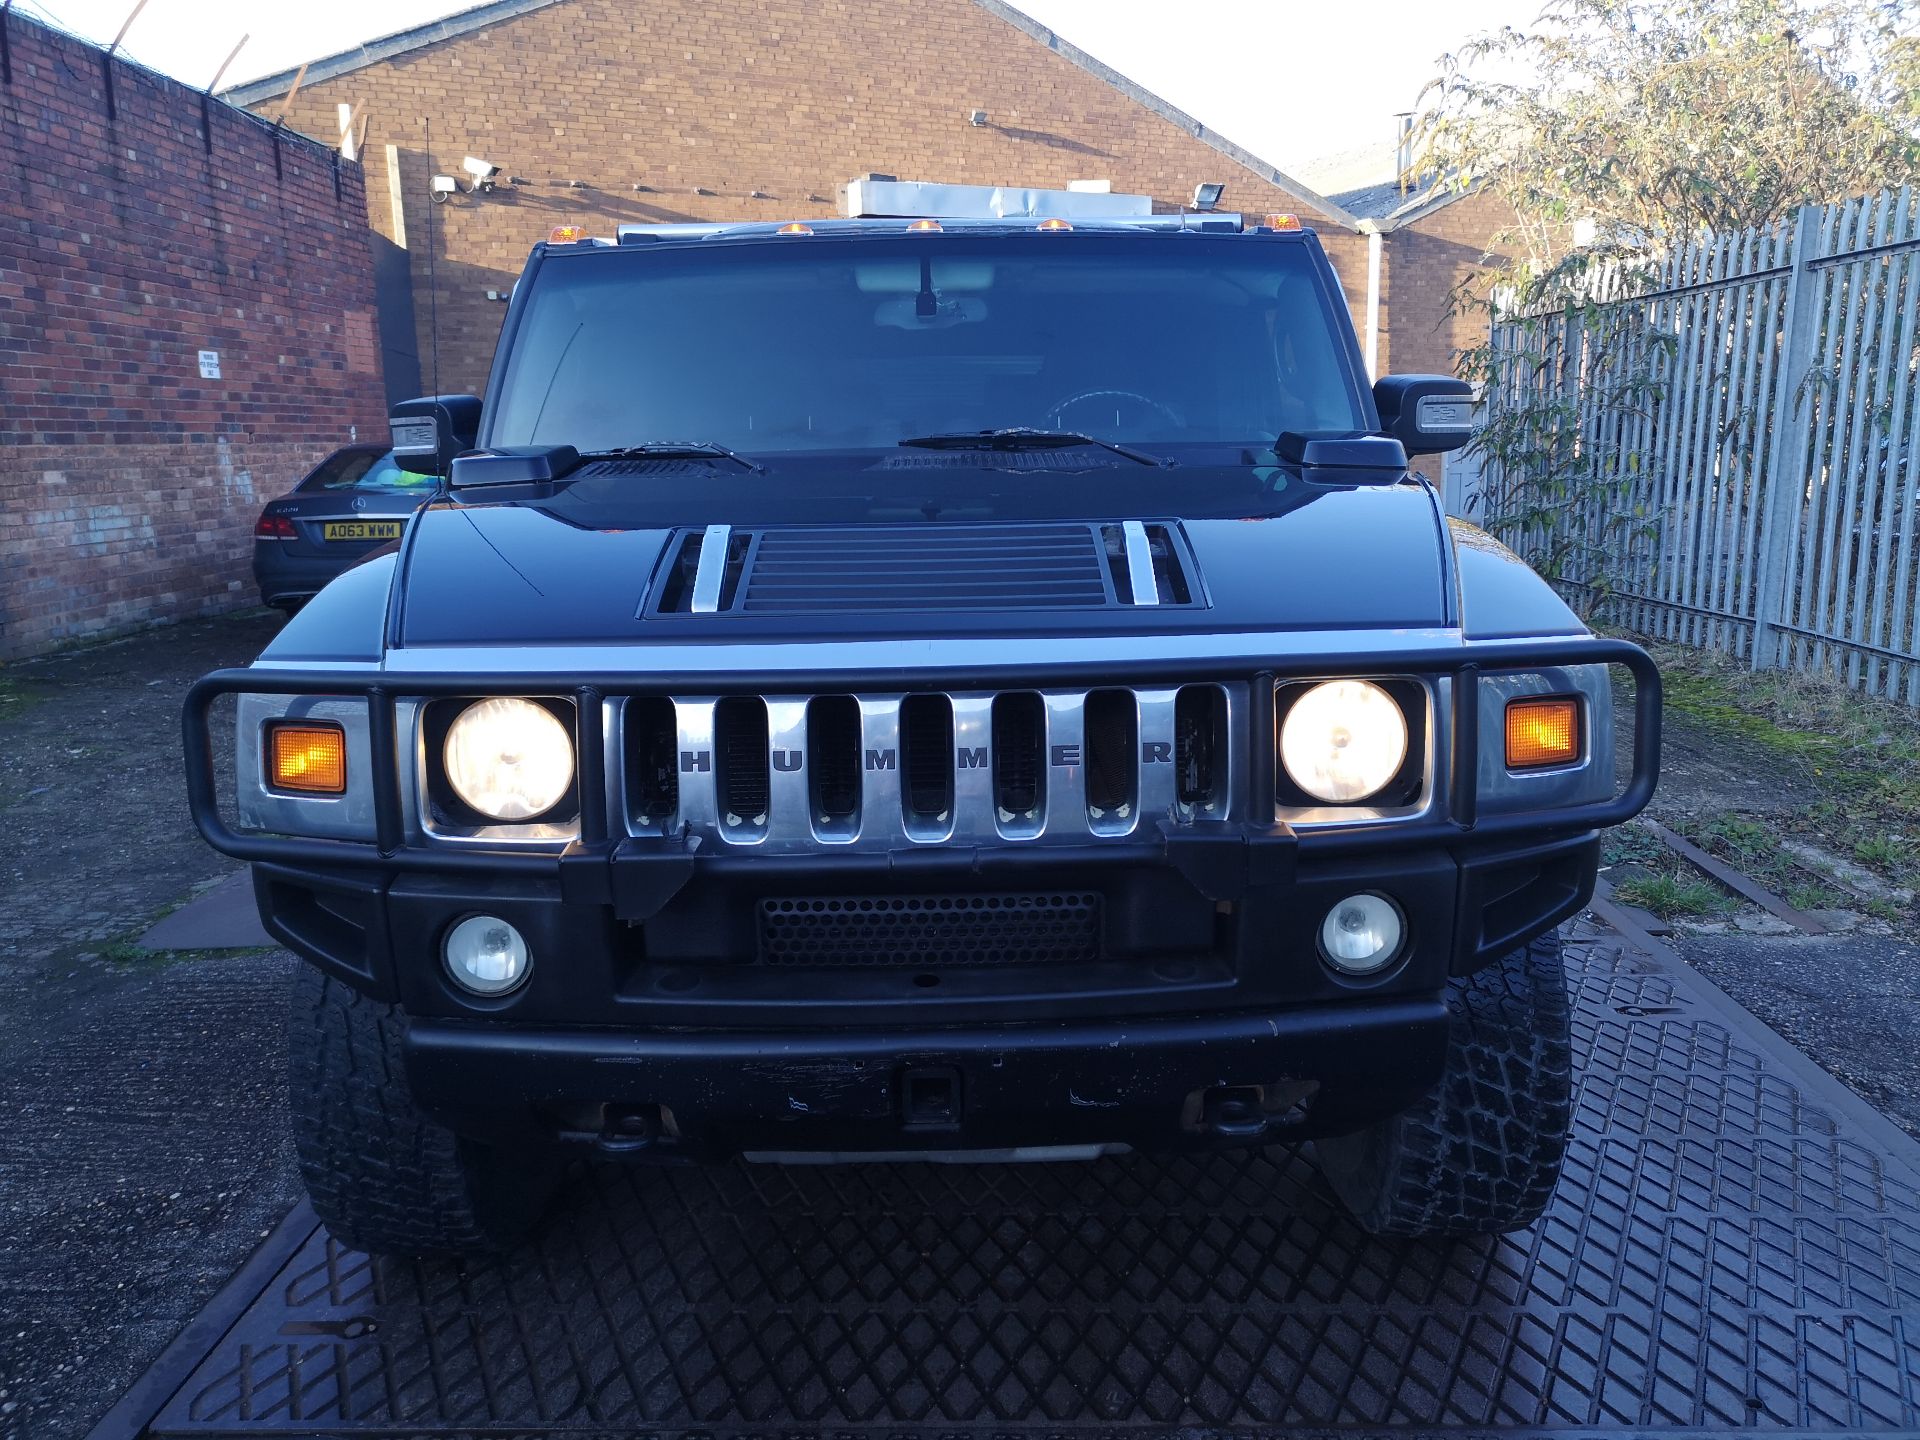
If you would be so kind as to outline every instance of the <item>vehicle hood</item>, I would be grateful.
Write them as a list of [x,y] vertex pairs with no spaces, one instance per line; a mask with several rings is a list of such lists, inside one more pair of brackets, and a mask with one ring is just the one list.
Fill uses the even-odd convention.
[[[1415,485],[1332,487],[1295,481],[1255,513],[1180,517],[1160,510],[1011,519],[1000,517],[877,522],[780,518],[758,524],[751,508],[726,514],[736,551],[747,553],[734,578],[740,600],[720,613],[693,613],[664,602],[675,565],[684,573],[714,518],[690,514],[688,524],[630,523],[619,513],[568,512],[540,502],[434,505],[421,513],[403,558],[397,634],[401,646],[514,645],[911,635],[1104,634],[1178,630],[1208,632],[1342,628],[1426,628],[1449,624],[1447,538],[1430,492]],[[1133,604],[1100,543],[1137,519],[1176,552],[1187,590],[1187,603]],[[1090,568],[1110,571],[1105,602],[1084,587]],[[792,574],[800,562],[803,584],[782,590],[771,580]]]

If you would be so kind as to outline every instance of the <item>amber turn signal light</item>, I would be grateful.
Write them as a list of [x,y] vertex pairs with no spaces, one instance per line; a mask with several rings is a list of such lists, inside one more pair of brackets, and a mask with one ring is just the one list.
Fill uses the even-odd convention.
[[343,729],[339,726],[307,722],[271,724],[267,734],[267,783],[273,789],[318,794],[342,795],[346,789],[346,759]]
[[1515,699],[1507,705],[1505,725],[1506,765],[1511,770],[1552,767],[1577,763],[1581,754],[1581,742],[1578,699],[1572,696]]

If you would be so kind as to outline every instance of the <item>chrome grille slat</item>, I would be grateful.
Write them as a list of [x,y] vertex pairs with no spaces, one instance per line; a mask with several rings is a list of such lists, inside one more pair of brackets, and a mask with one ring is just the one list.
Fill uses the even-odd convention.
[[1137,824],[1148,828],[1161,819],[1177,817],[1175,768],[1171,761],[1174,741],[1174,716],[1177,688],[1135,690],[1138,736],[1143,758],[1148,752],[1148,747],[1164,747],[1165,760],[1139,766]]
[[1045,718],[1045,748],[1043,752],[1046,780],[1041,834],[1050,837],[1080,837],[1090,833],[1087,815],[1084,716],[1087,691],[1062,693],[1042,692]]
[[952,694],[954,742],[954,837],[957,842],[982,841],[997,838],[992,761],[992,694]]
[[767,697],[769,749],[769,834],[804,834],[821,843],[830,843],[813,817],[806,763],[808,752],[808,697]]
[[714,696],[675,700],[679,771],[679,811],[675,828],[685,827],[698,833],[713,834],[719,830],[715,712],[718,702]]
[[[861,718],[861,823],[857,838],[861,844],[884,849],[906,838],[899,763],[901,695],[858,696]],[[876,764],[876,756],[891,756],[891,764]]]
[[[720,696],[671,697],[677,750],[678,810],[671,816],[641,814],[633,775],[610,775],[616,807],[634,836],[696,834],[723,849],[793,854],[827,847],[872,852],[945,844],[968,846],[1025,845],[1152,836],[1160,824],[1230,818],[1231,803],[1201,812],[1179,799],[1174,759],[1178,685],[1101,687],[1109,694],[1131,695],[1134,710],[1130,803],[1091,815],[1087,788],[1087,689],[921,691],[950,709],[952,721],[951,753],[947,757],[951,801],[943,815],[912,814],[906,804],[907,755],[902,722],[906,693],[845,694],[837,701],[857,709],[859,752],[845,756],[850,737],[841,725],[838,754],[857,766],[857,810],[851,815],[816,814],[810,708],[823,697],[790,693],[751,697],[766,709],[766,817],[729,818],[723,796],[727,762],[719,720]],[[1014,814],[1003,807],[994,720],[996,701],[1024,695],[1038,697],[1040,737],[1038,803],[1032,814]],[[1219,684],[1227,720],[1227,752],[1216,761],[1222,768],[1220,794],[1231,797],[1243,771],[1245,685]],[[623,729],[635,701],[606,702],[610,757],[625,754]]]

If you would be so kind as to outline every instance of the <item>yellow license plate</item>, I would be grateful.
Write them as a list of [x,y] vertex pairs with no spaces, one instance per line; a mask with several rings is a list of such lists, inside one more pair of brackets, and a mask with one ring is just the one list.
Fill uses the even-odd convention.
[[329,522],[322,527],[325,541],[360,541],[398,538],[402,531],[402,523],[398,521],[367,521],[363,522]]

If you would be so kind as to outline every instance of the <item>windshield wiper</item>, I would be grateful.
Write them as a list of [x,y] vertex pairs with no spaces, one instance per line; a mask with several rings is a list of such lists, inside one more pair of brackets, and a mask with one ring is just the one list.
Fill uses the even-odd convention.
[[903,447],[962,450],[968,449],[999,450],[1046,449],[1094,446],[1144,465],[1168,467],[1174,463],[1166,458],[1081,432],[1043,430],[1029,427],[1004,427],[980,431],[941,433],[900,439],[897,443]]
[[700,441],[656,441],[613,449],[581,452],[581,460],[586,461],[642,457],[651,458],[698,458],[709,457],[733,461],[753,473],[766,474],[766,467],[719,443]]

